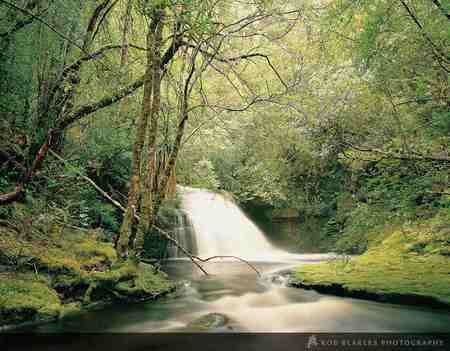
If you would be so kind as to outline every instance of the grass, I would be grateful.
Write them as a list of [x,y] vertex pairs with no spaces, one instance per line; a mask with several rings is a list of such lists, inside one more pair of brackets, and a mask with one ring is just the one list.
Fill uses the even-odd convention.
[[293,275],[294,283],[299,283],[304,286],[330,286],[334,284],[338,284],[348,291],[362,291],[379,294],[389,294],[416,295],[435,298],[440,301],[450,304],[450,258],[449,254],[450,240],[450,229],[447,208],[432,219],[419,223],[412,223],[398,227],[387,226],[377,235],[373,235],[367,252],[348,261],[339,260],[330,262],[315,264],[307,264],[296,268]]

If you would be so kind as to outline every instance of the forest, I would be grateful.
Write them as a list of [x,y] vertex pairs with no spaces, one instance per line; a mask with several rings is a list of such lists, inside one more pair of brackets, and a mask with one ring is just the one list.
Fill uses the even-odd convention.
[[[239,267],[247,274],[266,276],[261,260],[249,255],[250,247],[266,258],[265,237],[232,211],[241,211],[261,228],[258,218],[276,227],[281,221],[294,228],[289,234],[290,271],[267,280],[289,279],[288,288],[300,292],[312,289],[320,293],[364,299],[403,305],[420,305],[437,313],[431,325],[425,315],[417,317],[417,326],[403,318],[392,330],[449,332],[450,318],[443,312],[450,304],[450,0],[0,0],[0,331],[74,318],[86,312],[92,318],[114,318],[97,310],[117,303],[139,303],[148,307],[174,305],[185,298],[183,284],[205,287],[208,275],[216,278],[215,267]],[[207,315],[193,322],[200,312],[188,318],[165,306],[190,330],[214,329],[217,322],[238,330],[265,330],[269,327],[251,324],[208,304]],[[195,272],[172,275],[172,263]],[[283,324],[277,330],[313,330],[297,323],[290,329]],[[335,331],[334,327],[323,324],[316,330]],[[186,225],[195,233],[187,237]],[[358,330],[357,324],[344,331]],[[309,254],[320,262],[311,263]]]

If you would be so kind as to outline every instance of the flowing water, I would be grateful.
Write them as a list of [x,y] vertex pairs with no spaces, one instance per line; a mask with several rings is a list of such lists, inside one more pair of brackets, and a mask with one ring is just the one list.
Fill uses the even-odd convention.
[[212,313],[226,316],[226,321],[213,330],[224,332],[258,331],[279,332],[450,332],[450,317],[447,311],[379,303],[361,300],[322,295],[312,291],[287,287],[281,272],[305,262],[324,260],[328,255],[288,253],[272,246],[262,233],[231,200],[224,196],[197,189],[182,188],[183,206],[187,216],[180,217],[177,232],[178,239],[202,257],[219,256],[238,256],[249,260],[263,274],[260,278],[245,264],[229,259],[206,262],[203,267],[211,274],[205,276],[185,258],[181,258],[177,251],[172,253],[179,258],[168,262],[164,268],[171,278],[182,281],[177,297],[139,304],[112,306],[104,310],[89,312],[77,317],[35,327],[36,332],[151,332],[192,331],[193,321]]
[[188,214],[193,226],[196,236],[198,255],[202,257],[208,257],[220,255],[232,255],[254,260],[263,260],[274,257],[279,251],[272,247],[269,242],[255,225],[242,212],[231,200],[224,196],[210,192],[197,189],[187,188],[182,188],[183,200],[183,207]]

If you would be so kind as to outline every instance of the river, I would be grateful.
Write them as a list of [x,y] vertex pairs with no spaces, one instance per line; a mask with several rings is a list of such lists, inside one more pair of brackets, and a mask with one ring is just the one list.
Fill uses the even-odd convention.
[[312,291],[288,287],[278,281],[273,282],[276,271],[288,268],[292,264],[274,263],[257,263],[256,267],[265,274],[260,278],[243,264],[236,262],[224,262],[208,263],[206,267],[211,276],[205,276],[187,261],[179,260],[168,263],[165,269],[172,278],[183,280],[184,283],[176,298],[165,298],[159,301],[128,305],[115,305],[102,310],[88,312],[76,317],[38,326],[34,330],[38,332],[111,332],[131,333],[138,332],[168,332],[191,331],[189,324],[201,317],[210,313],[219,313],[227,316],[229,320],[225,327],[215,330],[223,332],[246,332],[250,331],[267,332],[450,332],[450,317],[448,312],[410,306],[396,305],[323,295]]
[[[246,264],[229,259],[221,259],[203,264],[210,275],[206,276],[185,258],[170,259],[163,268],[171,278],[180,282],[180,287],[175,295],[153,302],[111,306],[102,310],[88,312],[75,317],[33,327],[34,332],[119,332],[123,333],[148,332],[210,331],[231,332],[422,332],[450,332],[450,316],[447,311],[411,306],[397,305],[323,295],[315,292],[286,286],[284,276],[279,273],[305,262],[325,260],[327,255],[289,253],[273,246],[258,227],[227,197],[196,189],[183,188],[183,206],[188,215],[193,230],[178,230],[178,236],[195,234],[195,238],[180,237],[179,240],[185,243],[193,242],[191,249],[203,258],[218,255],[233,255],[248,259],[261,273],[260,277]],[[198,328],[194,321],[212,313],[223,316],[224,322],[212,328]]]

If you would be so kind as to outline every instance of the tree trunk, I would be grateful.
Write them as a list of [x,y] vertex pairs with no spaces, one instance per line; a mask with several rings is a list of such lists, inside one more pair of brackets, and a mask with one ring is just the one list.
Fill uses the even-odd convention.
[[169,159],[160,180],[158,185],[153,208],[154,212],[154,216],[156,216],[166,193],[166,189],[170,179],[174,171],[181,145],[189,115],[188,113],[189,103],[188,101],[190,96],[191,90],[190,84],[195,71],[195,60],[198,50],[193,55],[188,76],[184,84],[183,94],[181,98],[180,114],[176,137],[174,143]]
[[154,52],[156,28],[158,27],[158,20],[156,17],[151,23],[147,35],[147,65],[144,80],[144,92],[142,104],[142,110],[141,114],[138,118],[135,140],[133,148],[132,165],[132,175],[130,181],[130,187],[127,206],[120,230],[119,237],[117,244],[117,252],[119,257],[126,258],[128,254],[130,238],[132,231],[140,194],[140,176],[142,152],[145,141],[146,133],[146,128],[151,111],[152,103],[153,77],[153,72]]
[[161,66],[162,33],[164,25],[163,16],[161,13],[155,36],[153,59],[154,60],[152,68],[153,74],[153,92],[152,103],[148,128],[148,157],[144,173],[144,180],[141,207],[141,215],[136,238],[135,249],[136,254],[139,255],[143,251],[145,234],[148,233],[153,217],[153,196],[152,191],[155,177],[158,121],[159,117],[161,96],[160,97],[161,87],[161,79],[162,75]]
[[158,188],[155,197],[153,209],[154,211],[154,215],[156,216],[166,193],[166,189],[168,185],[170,179],[174,171],[178,157],[179,151],[181,147],[181,143],[184,135],[185,129],[188,119],[188,107],[187,96],[182,103],[181,114],[180,122],[179,123],[176,136],[171,154],[163,173],[160,181],[157,188]]
[[132,0],[128,0],[127,2],[124,20],[122,36],[121,60],[121,67],[123,68],[128,62],[128,53],[129,45],[128,36],[131,26],[131,16],[132,4]]

